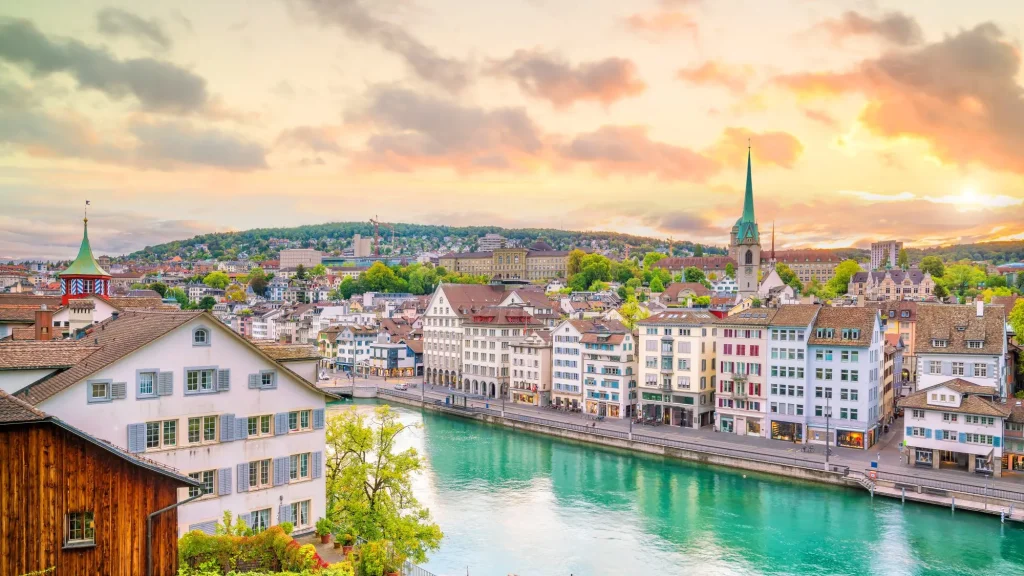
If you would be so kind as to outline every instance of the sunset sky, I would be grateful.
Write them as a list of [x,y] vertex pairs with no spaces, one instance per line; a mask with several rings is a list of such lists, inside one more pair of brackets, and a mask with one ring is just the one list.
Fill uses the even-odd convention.
[[73,258],[80,238],[82,204],[90,199],[90,237],[97,252],[116,254],[205,232],[379,218],[395,222],[619,231],[724,245],[741,209],[747,139],[752,142],[755,201],[762,232],[774,221],[782,247],[865,246],[875,239],[901,239],[916,245],[1024,238],[1024,73],[1020,64],[1024,2],[943,0],[897,1],[587,0],[243,0],[140,2],[38,0],[6,3],[0,10],[0,257]]

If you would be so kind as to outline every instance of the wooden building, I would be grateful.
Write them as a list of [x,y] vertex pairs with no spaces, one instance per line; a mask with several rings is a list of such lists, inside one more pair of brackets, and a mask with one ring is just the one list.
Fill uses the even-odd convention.
[[[173,470],[122,451],[30,406],[0,390],[0,574],[20,575],[25,574],[139,576],[147,574],[147,515],[177,503],[179,488],[199,489],[199,483]],[[152,576],[176,575],[178,566],[176,507],[152,518]]]

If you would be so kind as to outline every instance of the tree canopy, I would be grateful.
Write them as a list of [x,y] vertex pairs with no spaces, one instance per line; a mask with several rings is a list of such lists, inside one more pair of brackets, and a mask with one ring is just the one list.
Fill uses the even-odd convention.
[[227,274],[221,271],[212,271],[203,278],[203,283],[211,288],[220,289],[225,289],[231,281]]

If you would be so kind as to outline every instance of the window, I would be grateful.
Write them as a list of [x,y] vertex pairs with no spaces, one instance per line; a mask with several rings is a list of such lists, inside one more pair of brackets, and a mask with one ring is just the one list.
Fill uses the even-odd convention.
[[140,372],[138,376],[138,396],[143,397],[156,396],[156,382],[157,374],[154,372]]
[[212,442],[217,442],[217,416],[205,416],[203,417],[192,417],[188,419],[188,425],[187,432],[189,444],[194,444]]
[[95,402],[105,402],[111,400],[111,383],[108,381],[89,381],[89,396],[88,400],[90,403]]
[[858,418],[858,409],[850,409],[850,419],[853,420],[857,420]]
[[189,487],[189,498],[193,498],[200,495],[208,495],[214,493],[215,479],[215,470],[208,470],[206,471],[191,473],[190,472],[189,477],[201,483],[202,487]]
[[946,348],[948,344],[948,340],[940,339],[932,339],[932,346],[935,348]]
[[156,449],[176,446],[176,430],[177,420],[165,420],[167,421],[146,422],[146,449]]
[[957,414],[945,413],[943,413],[943,421],[946,422],[957,422],[958,416]]
[[845,388],[841,388],[840,399],[842,400],[849,400],[849,390]]
[[248,417],[247,428],[247,436],[250,437],[269,436],[271,433],[271,415],[261,415]]
[[261,384],[261,388],[274,388],[276,385],[276,373],[272,371],[260,372]]
[[290,480],[300,480],[310,478],[309,463],[310,453],[303,453],[301,454],[291,455],[289,464],[290,466]]
[[918,419],[922,419],[926,416],[924,410],[918,410],[914,409],[916,410],[912,410],[912,417]]
[[310,525],[310,500],[304,500],[306,501],[296,502],[291,504],[291,516],[293,524],[296,528]]
[[928,361],[928,373],[934,375],[941,374],[941,361]]
[[987,365],[985,364],[976,363],[974,366],[974,377],[987,377]]
[[823,416],[823,406],[819,405],[815,405],[815,415],[819,417]]
[[952,362],[952,375],[957,376],[964,376],[964,362]]
[[65,521],[66,525],[64,545],[69,547],[94,545],[95,541],[94,520],[93,512],[71,512],[66,515]]
[[983,345],[983,341],[972,340],[968,340],[970,341],[967,341],[967,347],[973,349],[978,349],[982,348]]
[[922,439],[925,435],[925,429],[923,428],[918,427],[915,427],[911,428],[911,435],[915,437],[922,437]]
[[270,477],[271,459],[265,459],[263,460],[253,461],[249,462],[249,490],[255,490],[270,487],[271,483]]
[[194,346],[208,346],[210,338],[208,330],[204,328],[198,328],[193,331],[192,337]]
[[215,387],[214,383],[215,379],[215,370],[211,369],[202,369],[198,370],[186,370],[186,392],[191,392],[195,393],[202,392],[210,392],[214,391]]
[[853,401],[858,401],[859,395],[858,390],[856,389],[851,389],[850,392],[850,400]]
[[258,510],[251,513],[250,520],[250,527],[255,534],[263,531],[270,527],[271,509]]
[[302,411],[297,411],[289,412],[289,431],[295,432],[296,431],[310,430],[311,410],[304,410]]

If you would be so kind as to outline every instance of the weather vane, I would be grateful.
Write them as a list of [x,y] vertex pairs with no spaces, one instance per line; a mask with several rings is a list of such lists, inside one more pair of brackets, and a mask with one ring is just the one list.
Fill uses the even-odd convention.
[[87,200],[85,200],[85,206],[83,207],[84,221],[87,222],[87,211],[89,204],[90,206],[90,202],[87,198]]

